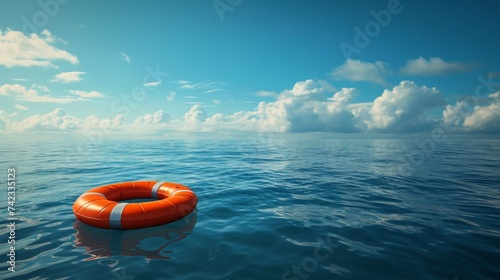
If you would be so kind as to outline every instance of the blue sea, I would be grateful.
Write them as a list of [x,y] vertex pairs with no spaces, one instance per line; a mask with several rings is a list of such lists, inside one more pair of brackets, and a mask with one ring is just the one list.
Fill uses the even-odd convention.
[[[283,138],[264,134],[254,137],[238,137],[234,139],[104,140],[90,146],[75,140],[0,141],[0,164],[4,186],[1,193],[1,248],[0,279],[107,279],[111,280],[138,279],[384,279],[500,279],[500,140],[451,138],[436,142],[432,138],[376,139],[320,139],[312,137]],[[88,189],[111,183],[137,180],[156,180],[177,182],[189,186],[199,197],[198,209],[183,219],[166,225],[144,229],[123,231],[98,229],[77,221],[71,208],[76,198]],[[16,188],[15,272],[9,272],[7,239],[11,233],[7,225],[7,168],[16,168]]]

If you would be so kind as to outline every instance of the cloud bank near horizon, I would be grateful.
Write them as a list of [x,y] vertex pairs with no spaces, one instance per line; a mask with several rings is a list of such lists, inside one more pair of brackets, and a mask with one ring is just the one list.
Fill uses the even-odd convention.
[[444,126],[452,132],[481,133],[498,133],[500,126],[500,90],[481,98],[471,96],[465,97],[454,104],[446,104],[445,98],[437,88],[419,85],[412,81],[404,80],[390,89],[386,89],[371,102],[357,103],[352,101],[361,93],[356,88],[343,88],[336,90],[334,86],[323,80],[309,80],[297,82],[291,89],[286,89],[275,95],[275,100],[267,102],[260,102],[257,107],[249,111],[241,111],[226,115],[218,113],[210,115],[202,105],[196,103],[187,111],[182,119],[172,119],[168,113],[162,110],[149,113],[132,120],[121,114],[109,119],[91,115],[84,118],[77,118],[62,108],[58,108],[45,114],[34,115],[20,121],[11,121],[16,114],[0,110],[0,133],[59,132],[78,133],[84,131],[102,130],[108,133],[133,134],[144,132],[161,134],[169,131],[192,132],[225,132],[229,131],[248,132],[321,132],[354,133],[408,133],[429,131],[439,126]]

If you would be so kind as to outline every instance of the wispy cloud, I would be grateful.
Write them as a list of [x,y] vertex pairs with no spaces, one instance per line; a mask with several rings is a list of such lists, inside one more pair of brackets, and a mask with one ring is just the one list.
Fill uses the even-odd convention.
[[216,88],[214,89],[206,90],[205,93],[211,93],[223,90],[220,88]]
[[189,90],[198,90],[202,89],[206,93],[211,93],[222,90],[222,88],[220,88],[226,84],[223,82],[212,81],[200,82],[192,82],[184,80],[180,80],[178,81],[174,81],[179,85],[178,89]]
[[[53,103],[67,103],[79,101],[85,101],[89,100],[88,98],[98,97],[95,92],[89,92],[76,91],[72,94],[79,96],[78,97],[70,96],[60,96],[58,97],[49,95],[50,90],[46,86],[33,84],[31,88],[27,88],[21,85],[17,84],[5,84],[0,87],[0,96],[8,96],[12,97],[17,100],[22,101],[30,102]],[[44,92],[46,94],[40,94],[40,92]]]
[[456,72],[464,72],[472,69],[474,65],[461,62],[453,62],[455,61],[448,62],[438,57],[432,57],[428,60],[422,57],[417,58],[419,59],[412,60],[408,60],[405,66],[400,69],[400,73],[407,75],[419,75],[423,76],[438,75],[442,75],[451,73]]
[[63,72],[56,75],[55,74],[54,78],[50,81],[53,82],[70,83],[82,81],[80,80],[84,79],[80,76],[86,74],[86,72],[82,72],[74,71],[72,72]]
[[[32,34],[28,37],[19,31],[8,30],[4,32],[0,29],[0,65],[3,65],[9,68],[12,67],[30,67],[34,66],[45,67],[51,67],[56,68],[58,67],[51,62],[58,60],[66,61],[72,64],[78,64],[78,60],[76,56],[64,50],[56,48],[53,44],[57,40],[48,30],[44,30],[39,34]],[[28,51],[18,51],[20,50],[30,50]]]
[[143,86],[148,87],[156,87],[162,84],[162,81],[158,81],[154,82],[151,82],[143,84]]
[[12,78],[12,80],[20,82],[28,81],[28,79],[24,78]]
[[14,107],[19,110],[25,111],[29,110],[29,108],[25,106],[18,104],[17,103]]
[[90,91],[72,90],[67,91],[71,94],[84,98],[101,98],[105,97],[103,94],[96,91]]
[[125,61],[130,63],[131,61],[130,57],[126,54],[125,53],[120,51],[119,53],[120,53]]

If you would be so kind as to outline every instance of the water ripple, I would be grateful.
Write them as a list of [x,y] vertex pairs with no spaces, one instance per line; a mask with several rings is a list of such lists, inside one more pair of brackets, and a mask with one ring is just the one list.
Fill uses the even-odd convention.
[[[116,279],[130,277],[143,279],[281,279],[286,272],[298,267],[313,279],[500,279],[500,271],[497,262],[500,251],[500,188],[500,140],[449,139],[427,156],[424,164],[416,166],[412,176],[403,176],[397,172],[405,156],[419,150],[412,139],[396,139],[292,140],[261,138],[240,140],[132,141],[104,141],[79,156],[74,153],[75,143],[63,141],[33,143],[20,141],[1,145],[0,165],[18,167],[18,219],[16,237],[16,273],[7,273],[8,262],[0,263],[0,279]],[[93,228],[76,221],[71,209],[72,203],[83,192],[95,186],[129,180],[162,180],[179,182],[188,185],[197,193],[199,200],[197,211],[184,219],[168,225],[132,231],[112,231]],[[7,240],[9,228],[0,228],[0,239]],[[9,251],[8,246],[1,246],[0,254],[5,256]],[[291,273],[289,279],[300,279]]]

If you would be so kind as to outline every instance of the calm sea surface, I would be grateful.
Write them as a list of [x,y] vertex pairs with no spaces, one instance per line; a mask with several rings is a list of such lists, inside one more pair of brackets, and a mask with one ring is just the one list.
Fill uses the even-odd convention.
[[[104,141],[95,147],[77,146],[77,142],[58,141],[20,142],[0,141],[0,165],[2,173],[0,247],[0,279],[252,279],[500,279],[500,140],[449,139],[439,144],[429,140],[417,145],[413,139],[395,139],[288,140],[260,137],[255,139],[219,140]],[[76,198],[88,189],[104,184],[136,180],[158,180],[182,183],[192,188],[199,198],[197,210],[184,219],[167,225],[140,230],[116,231],[92,228],[75,220],[71,207]],[[7,170],[10,166],[17,169],[15,272],[9,272],[7,239],[10,233],[7,225]]]

